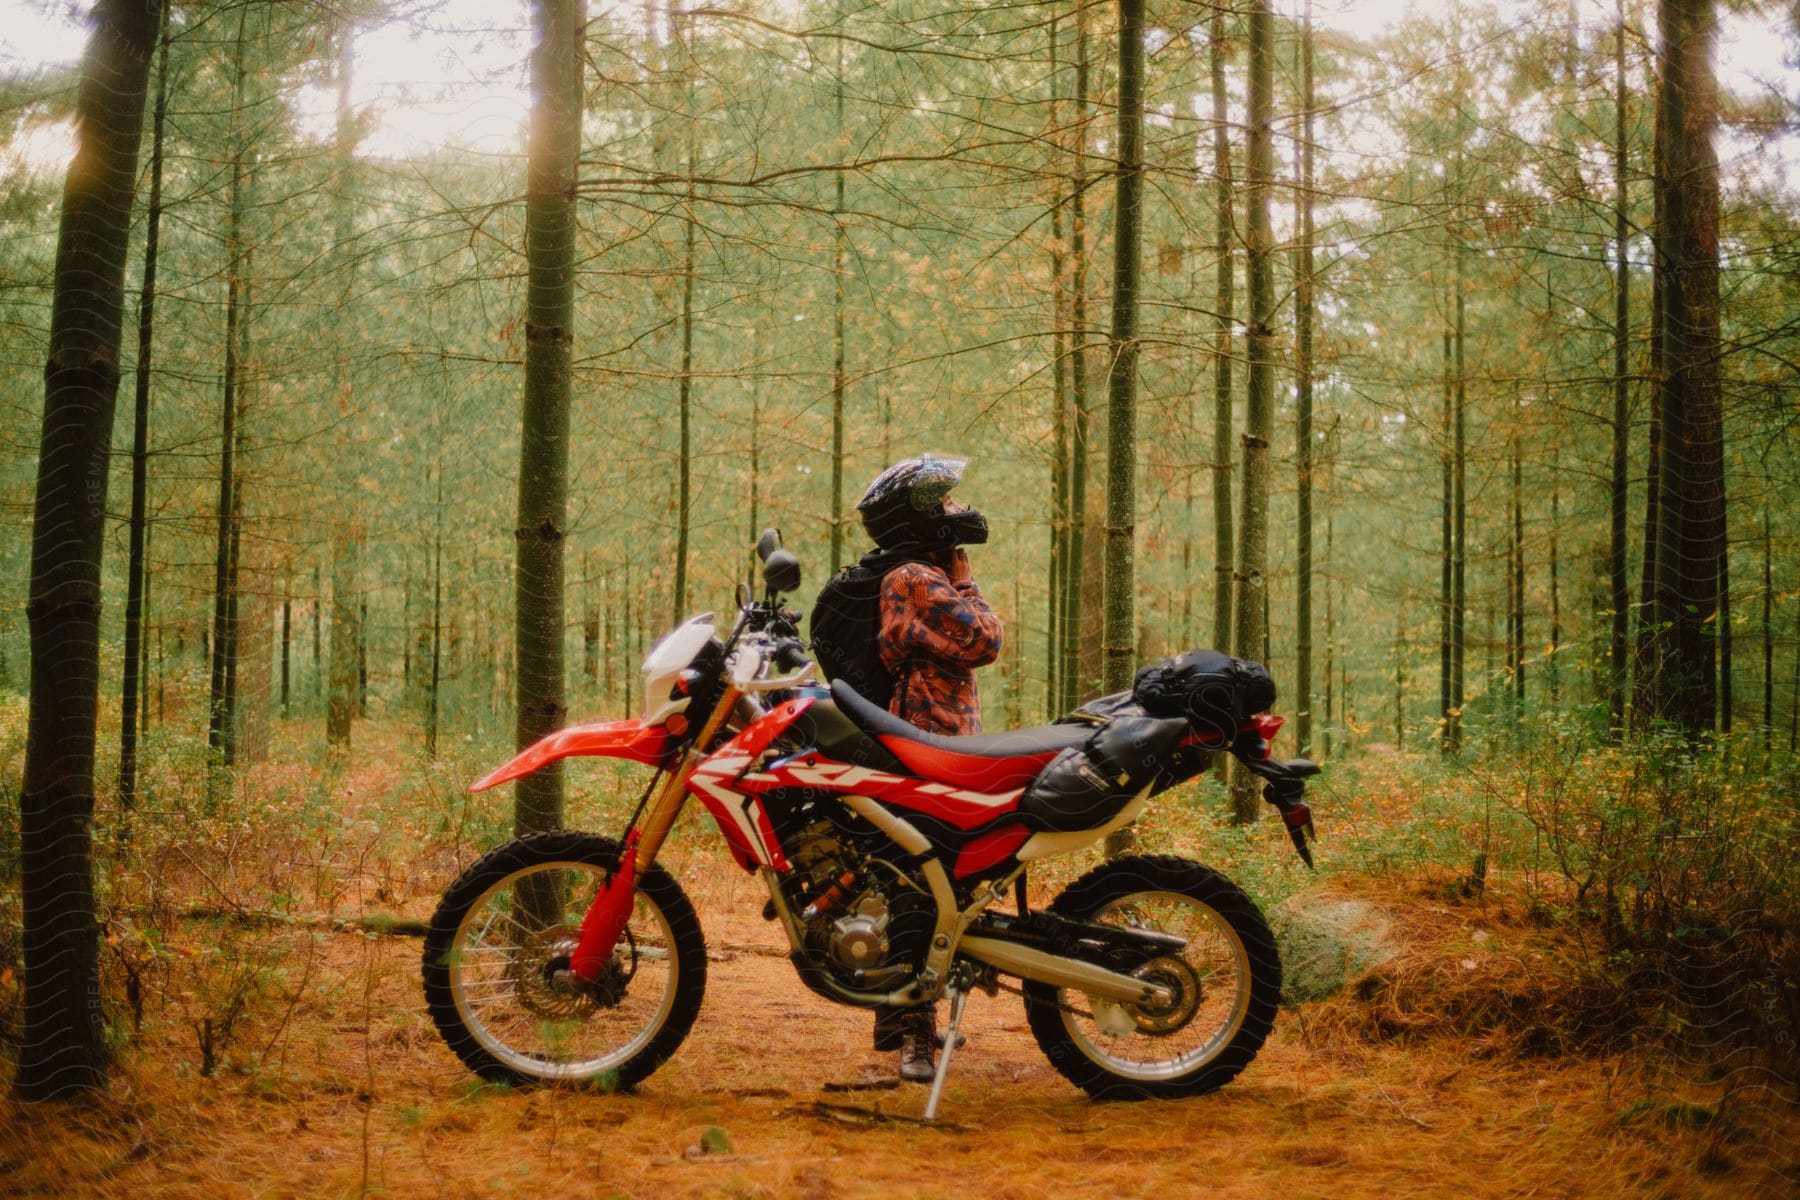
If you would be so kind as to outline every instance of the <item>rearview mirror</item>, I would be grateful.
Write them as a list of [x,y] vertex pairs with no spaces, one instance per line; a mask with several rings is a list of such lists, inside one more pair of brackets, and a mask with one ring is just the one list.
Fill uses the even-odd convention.
[[782,540],[780,530],[774,526],[764,530],[756,545],[756,553],[759,559],[767,563],[771,555],[782,548]]
[[792,592],[800,587],[801,573],[799,561],[791,552],[778,548],[774,548],[764,557],[763,574],[765,585],[771,593]]

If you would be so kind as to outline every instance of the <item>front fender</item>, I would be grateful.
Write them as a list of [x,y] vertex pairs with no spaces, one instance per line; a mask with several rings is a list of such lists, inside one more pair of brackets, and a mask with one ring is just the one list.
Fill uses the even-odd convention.
[[667,730],[661,725],[645,726],[637,718],[618,721],[567,727],[547,735],[492,772],[470,785],[469,792],[481,792],[532,773],[550,762],[573,756],[624,758],[654,766],[662,762],[668,739]]

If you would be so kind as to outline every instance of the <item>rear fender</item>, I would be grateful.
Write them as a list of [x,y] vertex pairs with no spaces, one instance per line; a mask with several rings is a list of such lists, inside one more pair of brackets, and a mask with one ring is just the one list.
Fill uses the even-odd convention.
[[622,758],[655,766],[662,764],[669,739],[667,730],[661,724],[646,726],[638,719],[566,727],[549,734],[470,786],[470,792],[480,792],[527,775],[554,761],[573,756]]

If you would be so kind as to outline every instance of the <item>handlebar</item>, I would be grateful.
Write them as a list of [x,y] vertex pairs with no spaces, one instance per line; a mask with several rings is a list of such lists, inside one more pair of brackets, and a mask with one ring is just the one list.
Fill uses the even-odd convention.
[[[799,614],[772,602],[752,602],[742,607],[738,625],[729,644],[729,649],[734,652],[730,668],[733,686],[745,694],[776,691],[803,685],[814,676],[817,667],[808,657],[798,629]],[[784,673],[771,677],[763,677],[771,665]]]

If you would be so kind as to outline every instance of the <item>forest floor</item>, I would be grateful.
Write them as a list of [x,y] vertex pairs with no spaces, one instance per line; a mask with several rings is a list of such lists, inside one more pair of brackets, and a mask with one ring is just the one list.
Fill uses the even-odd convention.
[[[762,895],[707,838],[673,839],[666,861],[693,898],[712,950],[705,1003],[693,1032],[673,1058],[631,1094],[483,1087],[441,1044],[422,1006],[417,936],[315,927],[284,942],[282,973],[216,1033],[221,1069],[201,1075],[192,993],[165,996],[115,1066],[111,1094],[92,1102],[28,1106],[0,1099],[0,1197],[479,1197],[544,1193],[665,1200],[681,1197],[1275,1197],[1790,1197],[1800,1193],[1800,1106],[1754,1071],[1707,1071],[1643,1046],[1576,1046],[1541,1035],[1544,983],[1558,954],[1557,938],[1496,886],[1474,901],[1426,880],[1336,876],[1328,889],[1375,904],[1392,923],[1397,956],[1378,977],[1329,1000],[1284,1010],[1258,1059],[1221,1092],[1184,1102],[1094,1103],[1061,1078],[1036,1048],[1016,995],[973,998],[937,1125],[919,1123],[927,1089],[888,1082],[893,1057],[868,1050],[870,1017],[816,998],[795,980],[777,927],[759,920]],[[453,865],[384,890],[387,911],[425,918]],[[196,937],[216,936],[218,924],[194,921]]]

